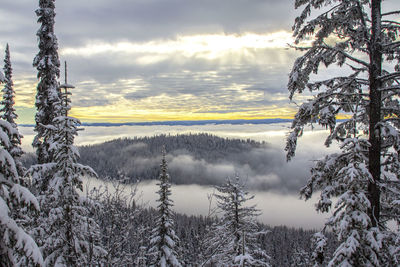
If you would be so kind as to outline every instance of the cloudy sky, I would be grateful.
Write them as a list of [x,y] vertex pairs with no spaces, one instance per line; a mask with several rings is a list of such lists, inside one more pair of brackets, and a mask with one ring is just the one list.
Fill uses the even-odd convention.
[[[73,114],[86,122],[100,121],[105,122],[216,119],[244,119],[292,116],[294,106],[289,104],[285,87],[288,73],[297,53],[287,48],[287,44],[292,42],[290,29],[296,13],[291,0],[202,0],[198,1],[186,0],[56,0],[56,34],[58,38],[60,59],[69,61],[69,82],[77,87],[73,92]],[[0,11],[0,57],[3,57],[5,45],[9,43],[14,71],[13,76],[17,94],[16,105],[22,122],[33,122],[34,98],[37,80],[36,71],[32,66],[32,61],[37,52],[37,41],[36,32],[39,27],[34,11],[39,1],[25,0],[2,0]]]
[[[85,122],[110,122],[213,119],[250,119],[280,117],[285,118],[294,115],[295,105],[289,103],[286,85],[289,71],[298,53],[288,48],[288,43],[292,43],[291,26],[297,13],[291,0],[87,0],[56,0],[56,34],[58,38],[60,59],[69,61],[69,82],[77,87],[73,92],[73,114]],[[17,93],[16,104],[21,123],[33,122],[35,88],[37,83],[36,71],[32,66],[32,61],[37,52],[36,32],[39,27],[34,11],[39,1],[25,0],[2,0],[0,8],[0,51],[4,51],[6,43],[10,44],[14,75],[15,89]],[[393,3],[399,0],[387,0]]]

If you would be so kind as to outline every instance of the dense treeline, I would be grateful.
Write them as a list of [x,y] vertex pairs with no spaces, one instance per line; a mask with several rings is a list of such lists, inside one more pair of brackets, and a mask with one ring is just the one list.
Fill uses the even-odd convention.
[[[199,134],[167,135],[161,135],[150,137],[141,137],[118,139],[100,144],[85,146],[79,148],[82,163],[91,166],[97,173],[101,177],[115,177],[120,173],[132,178],[132,181],[156,179],[159,171],[159,163],[161,159],[160,153],[160,149],[165,143],[165,147],[168,152],[167,158],[170,163],[174,157],[175,158],[186,160],[188,156],[192,161],[196,161],[200,164],[222,164],[227,163],[235,165],[249,164],[251,166],[259,163],[248,162],[247,154],[254,149],[259,149],[267,147],[267,144],[248,139],[248,140],[222,138],[205,133]],[[218,177],[207,174],[207,168],[198,168],[195,175],[189,174],[180,168],[183,166],[176,166],[169,164],[169,170],[174,183],[181,184],[193,183],[204,184],[217,184],[219,179],[224,179],[227,177]]]
[[[119,183],[113,183],[115,187],[106,189],[107,194],[99,190],[91,195],[92,200],[98,198],[102,212],[96,214],[100,227],[102,245],[106,250],[111,258],[109,262],[115,266],[136,265],[141,257],[146,258],[147,249],[150,245],[149,235],[155,226],[157,210],[153,208],[147,208],[136,206],[132,196],[123,194],[125,186]],[[279,226],[272,227],[259,223],[257,227],[269,233],[260,236],[256,242],[270,257],[269,262],[271,266],[281,267],[296,266],[310,266],[312,251],[311,237],[317,231]],[[180,254],[184,256],[182,260],[182,266],[200,266],[204,260],[201,256],[205,253],[203,244],[211,226],[219,220],[214,216],[191,216],[183,214],[175,214],[173,218],[175,223],[174,229],[180,241]],[[335,248],[334,237],[329,235],[327,250],[327,256],[331,255]]]

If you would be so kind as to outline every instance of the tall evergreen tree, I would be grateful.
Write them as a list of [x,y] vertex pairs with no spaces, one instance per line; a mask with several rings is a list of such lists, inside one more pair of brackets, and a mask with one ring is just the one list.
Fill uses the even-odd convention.
[[19,158],[22,154],[22,150],[20,146],[22,137],[19,133],[15,122],[16,116],[14,106],[14,95],[9,47],[7,43],[5,54],[4,67],[5,76],[1,72],[0,81],[5,83],[3,90],[3,99],[0,103],[2,106],[0,118],[0,213],[0,266],[22,266],[28,264],[43,264],[42,254],[33,239],[27,234],[25,225],[29,217],[28,210],[32,209],[39,210],[39,205],[37,200],[24,185],[22,176],[24,171]]
[[16,125],[15,123],[15,119],[17,119],[17,115],[15,112],[14,104],[15,104],[14,100],[15,92],[13,88],[12,73],[12,67],[10,57],[10,53],[9,46],[7,43],[5,51],[4,68],[3,68],[5,76],[5,85],[2,91],[3,93],[3,99],[0,104],[3,106],[0,110],[1,114],[1,118],[7,121],[12,125]]
[[[300,16],[296,18],[293,28],[298,50],[306,52],[295,63],[289,78],[288,88],[291,100],[296,93],[302,93],[307,89],[311,92],[316,93],[315,97],[301,105],[292,124],[292,131],[287,141],[288,161],[294,156],[298,138],[302,135],[305,126],[316,123],[329,128],[330,132],[325,142],[328,147],[334,139],[340,143],[341,152],[330,155],[317,162],[311,173],[311,178],[308,183],[300,192],[308,200],[315,191],[321,190],[321,197],[316,209],[325,213],[332,209],[334,198],[337,199],[333,215],[325,225],[336,233],[340,244],[329,264],[333,266],[397,266],[398,249],[396,243],[397,233],[388,230],[386,222],[392,219],[399,222],[398,193],[399,161],[400,143],[399,132],[400,126],[398,118],[400,114],[399,95],[400,60],[399,23],[392,17],[400,14],[400,11],[381,13],[381,0],[343,0],[339,1],[319,0],[295,0],[295,7],[305,6]],[[337,65],[343,68],[343,75],[316,82],[310,80],[311,73],[317,74],[321,64],[328,68],[332,65]],[[320,233],[315,237],[317,248],[314,259],[322,264],[324,259],[323,254],[324,236]],[[302,46],[301,42],[309,39],[310,34],[314,40],[310,47]],[[322,9],[315,18],[311,18],[312,9]],[[344,113],[348,115],[348,119],[337,121],[337,116]]]
[[217,206],[221,213],[221,218],[211,227],[205,244],[206,248],[205,263],[209,263],[213,266],[270,266],[267,262],[269,258],[260,246],[257,240],[259,235],[264,233],[259,228],[256,222],[256,218],[260,212],[253,206],[249,206],[246,202],[254,198],[254,196],[249,196],[249,192],[244,190],[244,185],[240,183],[239,175],[234,180],[228,179],[225,185],[216,187],[218,193],[215,194],[217,201]]
[[105,252],[99,245],[99,226],[89,215],[89,209],[90,201],[86,198],[79,195],[78,190],[83,191],[82,176],[97,176],[91,168],[78,163],[79,153],[74,144],[74,138],[77,134],[77,125],[81,124],[77,119],[67,115],[70,108],[68,94],[63,95],[63,103],[59,103],[60,110],[58,114],[63,114],[54,118],[52,124],[43,126],[51,130],[45,133],[53,135],[49,150],[54,156],[54,162],[35,165],[28,170],[33,179],[33,183],[40,185],[42,177],[50,174],[49,184],[45,191],[39,191],[39,200],[43,208],[35,227],[34,231],[45,258],[45,266],[94,266],[101,263]]
[[163,147],[162,154],[161,172],[159,178],[159,184],[160,188],[158,192],[159,196],[158,215],[156,225],[153,231],[150,246],[149,252],[152,258],[151,262],[152,266],[161,266],[159,267],[171,266],[176,267],[181,265],[178,259],[177,247],[179,240],[174,231],[174,226],[173,213],[171,209],[173,202],[169,198],[171,194],[170,187],[171,187],[169,174],[167,172],[167,164],[165,156],[165,147]]
[[0,122],[0,266],[24,266],[29,263],[36,264],[43,264],[43,259],[40,251],[37,245],[30,235],[26,231],[21,218],[25,218],[29,215],[22,213],[22,210],[26,211],[26,208],[32,208],[39,211],[39,204],[36,198],[30,192],[27,188],[20,184],[19,176],[16,165],[12,156],[9,152],[12,144],[8,136],[14,136],[18,135],[17,129],[9,123],[1,119]]
[[[54,161],[54,155],[50,150],[50,146],[53,137],[52,128],[45,127],[45,125],[50,125],[57,116],[60,109],[56,106],[60,103],[61,94],[59,89],[57,80],[60,74],[60,64],[58,54],[58,48],[57,39],[54,32],[55,14],[55,0],[39,0],[39,8],[35,11],[38,17],[38,21],[41,25],[37,33],[39,44],[39,52],[33,60],[33,66],[37,68],[38,72],[37,76],[40,80],[37,87],[36,104],[37,112],[35,118],[36,123],[35,128],[36,135],[33,141],[33,146],[35,147],[39,163],[45,163]],[[50,134],[45,132],[50,131]]]
[[20,179],[24,174],[24,169],[19,159],[23,153],[21,146],[21,141],[22,135],[18,133],[17,125],[15,121],[18,117],[15,112],[14,103],[15,92],[13,88],[12,71],[12,67],[10,57],[9,45],[7,44],[5,52],[4,67],[5,81],[5,85],[2,91],[3,93],[3,98],[0,104],[3,106],[0,110],[0,117],[4,120],[11,124],[16,130],[14,135],[9,137],[11,144],[10,148],[8,150],[9,153],[14,159]]

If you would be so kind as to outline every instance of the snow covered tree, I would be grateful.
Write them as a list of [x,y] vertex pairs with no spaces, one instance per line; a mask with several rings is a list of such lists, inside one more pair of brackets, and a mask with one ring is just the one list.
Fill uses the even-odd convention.
[[12,73],[12,69],[10,57],[9,45],[7,43],[5,51],[4,68],[3,68],[5,76],[5,85],[2,91],[3,93],[3,99],[0,104],[3,106],[0,110],[1,114],[1,118],[7,121],[12,125],[14,126],[15,124],[15,119],[17,118],[17,114],[15,112],[14,103],[15,105],[14,99],[15,93],[13,88]]
[[60,74],[60,64],[58,54],[58,48],[57,39],[54,32],[55,14],[55,0],[39,0],[39,8],[35,11],[38,18],[38,23],[41,23],[41,26],[37,33],[39,44],[39,52],[33,60],[33,66],[37,68],[38,72],[37,76],[40,80],[37,87],[36,104],[37,112],[35,118],[36,123],[35,127],[36,135],[32,145],[35,147],[39,163],[53,162],[54,156],[50,150],[50,145],[52,142],[53,134],[47,134],[46,131],[52,131],[52,129],[44,126],[53,123],[53,119],[58,116],[59,108],[57,106],[60,102],[61,94],[59,89],[57,80]]
[[28,263],[43,265],[43,260],[42,255],[37,245],[30,235],[28,235],[21,219],[28,216],[20,212],[25,208],[31,208],[39,211],[39,204],[37,200],[26,187],[20,184],[20,180],[16,165],[12,155],[8,152],[13,145],[8,136],[18,136],[18,131],[11,124],[1,119],[0,122],[0,266],[24,266]]
[[290,267],[307,267],[311,266],[310,262],[311,262],[309,253],[308,253],[303,249],[299,248],[295,248],[295,249],[292,253],[291,258]]
[[0,117],[4,120],[11,124],[16,130],[14,135],[8,137],[10,141],[11,145],[8,149],[8,153],[12,156],[15,162],[18,173],[21,180],[24,174],[24,169],[19,159],[23,153],[21,146],[21,141],[22,135],[17,131],[17,125],[14,120],[18,117],[15,112],[14,103],[15,92],[13,88],[12,71],[10,56],[9,45],[7,44],[6,46],[4,63],[5,85],[2,91],[3,93],[3,99],[0,103],[3,106],[0,110]]
[[165,147],[163,147],[162,154],[161,172],[159,178],[159,184],[160,188],[158,192],[159,196],[158,214],[156,224],[151,237],[149,253],[151,258],[151,265],[163,267],[168,266],[174,266],[172,267],[182,266],[179,260],[177,250],[179,240],[174,231],[174,226],[173,213],[171,209],[173,202],[170,198],[171,192],[170,188],[171,186],[169,174],[167,172],[167,167]]
[[249,206],[246,202],[254,198],[254,196],[249,196],[249,192],[244,190],[244,185],[240,183],[239,177],[237,175],[235,180],[228,179],[225,185],[216,187],[218,193],[214,194],[217,200],[217,206],[222,214],[220,219],[211,227],[207,239],[204,243],[206,248],[205,261],[203,265],[207,263],[217,266],[270,266],[267,262],[269,258],[266,254],[260,247],[257,240],[260,234],[264,234],[266,232],[261,232],[256,222],[256,218],[260,212],[253,206]]
[[[305,6],[300,16],[296,18],[293,28],[298,50],[306,53],[297,59],[290,74],[288,86],[291,100],[296,93],[303,93],[306,89],[317,95],[301,105],[294,119],[286,147],[288,161],[294,156],[298,139],[302,134],[305,126],[316,123],[328,128],[330,132],[325,143],[328,147],[334,139],[339,142],[341,151],[319,160],[311,171],[311,177],[308,183],[301,191],[302,196],[309,200],[315,191],[322,190],[316,209],[322,212],[331,212],[333,199],[337,197],[332,216],[325,225],[337,234],[339,246],[329,263],[330,266],[380,266],[397,265],[396,234],[387,228],[386,222],[392,219],[398,221],[399,215],[397,205],[400,195],[393,190],[399,186],[399,153],[400,149],[399,128],[400,104],[399,106],[400,48],[398,37],[400,25],[393,17],[400,14],[400,10],[382,13],[381,0],[343,0],[339,1],[319,0],[295,0],[295,7]],[[323,64],[327,68],[336,65],[342,68],[342,75],[319,81],[310,80],[312,74],[317,74]],[[322,264],[324,238],[320,232],[317,242],[317,250],[314,259]],[[312,45],[307,47],[300,42],[310,40],[311,35]],[[316,17],[311,19],[312,9],[318,10]],[[338,121],[337,116],[345,113],[345,119]]]
[[137,237],[144,232],[143,229],[138,229],[136,220],[140,213],[141,209],[137,208],[135,202],[136,188],[132,189],[131,184],[127,183],[129,179],[121,174],[117,180],[107,179],[111,185],[110,187],[107,183],[103,186],[91,190],[89,198],[94,200],[99,204],[94,212],[96,221],[99,225],[101,229],[101,243],[106,253],[105,266],[132,266],[137,262],[137,258],[141,257],[139,249],[139,243],[144,242],[146,233],[149,240],[148,231],[140,237]]
[[78,163],[79,155],[78,149],[74,145],[74,138],[77,134],[77,125],[81,124],[77,119],[67,115],[70,108],[68,95],[64,94],[62,102],[58,105],[61,109],[58,114],[62,114],[52,120],[52,124],[42,126],[50,130],[44,133],[54,135],[49,146],[49,152],[54,155],[54,162],[40,164],[32,166],[28,171],[32,178],[34,184],[41,184],[41,179],[46,175],[50,177],[47,189],[39,192],[39,200],[43,208],[35,227],[34,231],[44,255],[46,266],[94,266],[102,262],[104,251],[99,245],[99,228],[97,224],[89,215],[90,200],[78,194],[78,190],[83,190],[82,183],[82,176],[97,176],[91,168]]

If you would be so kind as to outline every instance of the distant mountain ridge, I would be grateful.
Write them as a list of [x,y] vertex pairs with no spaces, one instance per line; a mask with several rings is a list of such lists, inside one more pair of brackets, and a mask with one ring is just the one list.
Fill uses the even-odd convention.
[[[293,162],[287,165],[284,152],[277,146],[264,142],[259,142],[249,139],[245,140],[224,138],[205,133],[198,134],[162,135],[148,137],[116,139],[108,142],[79,147],[81,157],[80,163],[91,166],[101,178],[117,178],[121,174],[128,177],[132,182],[157,179],[159,174],[159,167],[161,160],[161,146],[166,145],[168,168],[172,183],[179,184],[219,185],[229,177],[239,174],[245,181],[249,188],[260,190],[275,190],[286,193],[291,192],[298,192],[299,188],[307,181],[308,173],[303,167],[308,161]],[[27,153],[22,157],[23,164],[27,167],[36,163],[36,156],[32,153]]]
[[[271,118],[273,119],[252,119],[248,120],[244,119],[230,120],[195,120],[173,121],[164,121],[142,122],[133,122],[111,123],[104,122],[94,123],[88,123],[86,122],[82,123],[82,126],[99,126],[103,127],[122,126],[151,126],[156,125],[179,126],[205,125],[212,124],[218,125],[225,124],[237,125],[246,124],[264,124],[283,123],[292,122],[292,119]],[[20,126],[27,127],[33,127],[33,124],[20,124]]]
[[235,166],[252,165],[249,161],[249,155],[256,149],[263,149],[267,147],[267,144],[248,139],[248,140],[233,139],[223,138],[205,133],[201,134],[167,135],[162,135],[129,139],[127,138],[110,141],[104,143],[80,147],[79,149],[81,156],[80,163],[91,166],[97,173],[101,177],[117,177],[120,173],[129,177],[133,180],[148,180],[158,178],[159,166],[161,159],[161,149],[164,144],[166,148],[169,171],[173,182],[179,184],[188,184],[192,183],[201,184],[219,184],[226,179],[227,176],[233,176],[236,171]]

